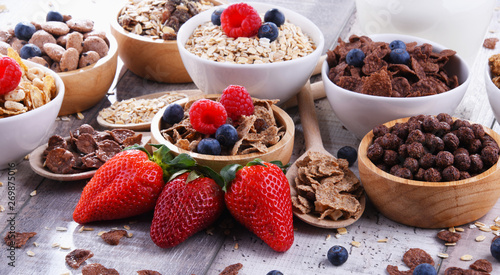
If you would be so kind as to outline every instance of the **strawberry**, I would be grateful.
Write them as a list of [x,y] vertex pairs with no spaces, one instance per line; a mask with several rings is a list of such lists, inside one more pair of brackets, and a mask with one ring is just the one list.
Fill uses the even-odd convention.
[[294,240],[292,207],[289,184],[285,175],[279,166],[257,159],[243,166],[237,164],[225,166],[221,171],[221,174],[224,178],[226,182],[225,190],[225,200],[226,206],[234,218],[261,239],[273,249],[279,252],[285,252],[290,248]]
[[217,219],[224,209],[224,194],[221,187],[212,179],[208,177],[202,177],[197,173],[193,171],[191,172],[185,172],[174,179],[168,182],[159,197],[155,207],[154,215],[150,231],[151,238],[156,245],[163,248],[168,248],[176,246],[199,231],[205,229]]
[[153,210],[157,199],[164,186],[164,177],[168,178],[177,168],[193,165],[194,160],[188,159],[186,154],[182,154],[173,159],[167,147],[160,146],[151,157],[143,147],[134,146],[117,154],[100,167],[84,188],[80,199],[72,215],[75,222],[82,224],[96,221],[118,219],[134,216]]

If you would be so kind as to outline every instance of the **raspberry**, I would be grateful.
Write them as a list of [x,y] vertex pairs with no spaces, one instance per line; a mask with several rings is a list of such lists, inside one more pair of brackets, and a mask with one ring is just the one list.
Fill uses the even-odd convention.
[[222,12],[221,17],[221,26],[225,33],[230,37],[236,38],[241,37],[250,37],[256,35],[262,23],[262,19],[260,17],[258,13],[254,8],[249,5],[245,3],[237,3],[229,6]]
[[217,129],[222,125],[226,123],[227,115],[226,111],[224,107],[221,103],[206,99],[201,99],[194,102],[191,106],[189,111],[189,115],[191,124],[195,130],[201,133],[210,135],[215,133]]
[[19,65],[15,60],[9,57],[0,57],[0,95],[6,94],[16,88],[20,82],[22,75],[21,67]]
[[244,87],[235,85],[229,85],[223,92],[221,97],[220,102],[225,108],[228,115],[233,121],[237,121],[242,115],[252,115],[254,112],[254,107],[253,102],[250,95]]

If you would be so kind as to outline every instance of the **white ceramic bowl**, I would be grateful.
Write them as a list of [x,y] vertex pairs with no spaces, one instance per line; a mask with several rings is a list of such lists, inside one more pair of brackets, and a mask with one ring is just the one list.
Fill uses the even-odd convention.
[[278,99],[282,103],[296,95],[309,78],[322,53],[324,44],[324,36],[318,27],[307,18],[293,11],[274,5],[259,3],[249,3],[261,14],[272,8],[277,8],[284,13],[286,20],[300,27],[304,33],[308,35],[316,45],[316,50],[304,57],[288,61],[264,64],[234,64],[212,61],[197,56],[185,50],[185,43],[198,26],[210,20],[213,9],[198,14],[182,25],[178,33],[177,42],[182,60],[190,76],[199,89],[208,94],[220,94],[228,85],[240,85],[245,87],[254,98]]
[[46,141],[53,129],[52,127],[61,107],[65,92],[65,87],[63,82],[59,76],[51,70],[45,67],[32,62],[23,60],[28,67],[39,67],[45,72],[49,73],[54,77],[57,89],[57,96],[48,103],[38,108],[22,114],[4,118],[0,118],[0,150],[1,154],[0,161],[0,170],[9,168],[9,163],[18,163],[25,156],[42,143]]
[[486,63],[485,74],[485,84],[489,102],[495,116],[496,120],[500,122],[500,90],[492,81],[491,70],[490,70],[488,62]]
[[[457,75],[459,83],[458,87],[443,93],[429,96],[401,98],[377,96],[369,95],[358,93],[344,89],[334,84],[328,77],[329,68],[326,60],[322,66],[322,77],[327,97],[335,114],[344,126],[359,139],[360,139],[376,126],[397,119],[421,114],[434,115],[441,113],[446,113],[453,114],[455,109],[460,103],[466,91],[470,81],[468,64],[459,56],[455,54],[448,62],[445,67],[449,75]],[[411,42],[416,41],[419,45],[426,43],[433,45],[434,51],[440,51],[446,49],[445,47],[436,43],[420,38],[412,36],[396,34],[379,34],[368,36],[374,41],[381,41],[389,43],[394,40],[398,39],[404,42]]]

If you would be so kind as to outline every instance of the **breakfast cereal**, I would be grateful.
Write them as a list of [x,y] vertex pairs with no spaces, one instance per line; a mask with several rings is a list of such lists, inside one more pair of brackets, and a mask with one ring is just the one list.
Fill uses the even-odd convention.
[[34,237],[37,233],[35,232],[7,232],[6,237],[5,235],[4,240],[7,246],[11,246],[13,247],[20,248],[24,246],[30,238]]
[[118,245],[120,241],[121,238],[127,235],[127,231],[125,230],[111,230],[111,231],[103,233],[100,237],[107,243],[111,245]]
[[75,269],[79,268],[81,264],[87,260],[88,259],[94,256],[94,255],[90,250],[82,249],[76,249],[68,253],[65,257],[66,263],[71,267]]

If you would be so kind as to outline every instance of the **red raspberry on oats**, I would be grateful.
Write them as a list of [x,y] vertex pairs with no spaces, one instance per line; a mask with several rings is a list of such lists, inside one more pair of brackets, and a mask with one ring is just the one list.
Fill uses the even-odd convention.
[[215,133],[218,127],[226,123],[227,118],[227,114],[225,108],[221,103],[217,102],[207,99],[201,99],[194,102],[191,106],[189,112],[189,116],[191,124],[195,130],[201,133],[210,135]]
[[229,85],[223,92],[221,97],[220,102],[225,108],[228,116],[234,121],[238,120],[243,114],[248,116],[254,114],[254,107],[253,102],[250,95],[245,87],[241,86],[233,85]]
[[221,17],[221,26],[227,36],[235,38],[242,37],[251,37],[256,35],[262,23],[262,20],[258,13],[254,8],[249,5],[245,3],[237,3],[229,6],[222,12]]
[[0,95],[6,94],[15,89],[19,85],[22,75],[21,67],[19,65],[13,58],[7,57],[0,57]]

